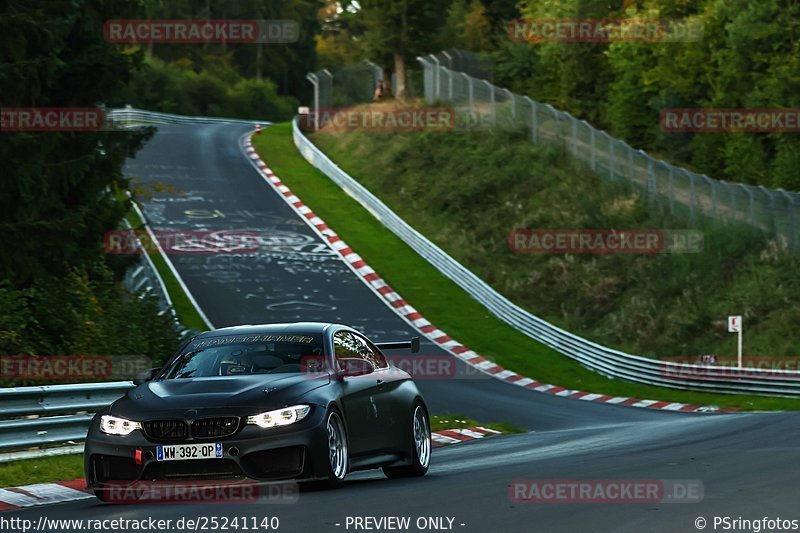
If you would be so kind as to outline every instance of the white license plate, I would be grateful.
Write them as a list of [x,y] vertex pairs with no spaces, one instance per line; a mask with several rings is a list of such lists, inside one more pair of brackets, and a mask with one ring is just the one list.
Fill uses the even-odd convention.
[[163,445],[156,445],[157,457],[157,461],[182,460],[205,459],[221,458],[223,455],[222,443],[210,443],[206,444]]

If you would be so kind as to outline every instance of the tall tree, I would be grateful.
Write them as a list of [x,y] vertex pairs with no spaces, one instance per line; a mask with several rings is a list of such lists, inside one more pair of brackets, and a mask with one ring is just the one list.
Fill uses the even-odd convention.
[[449,2],[432,2],[425,0],[363,0],[360,12],[363,26],[365,47],[370,56],[384,65],[393,64],[396,81],[396,97],[403,99],[407,93],[407,62],[414,59],[417,55],[430,52],[432,46],[437,40],[437,31],[444,23]]
[[[3,235],[4,251],[0,256],[0,278],[12,280],[17,286],[23,286],[41,273],[58,274],[98,256],[103,233],[118,223],[126,209],[112,193],[127,186],[121,171],[124,160],[139,147],[146,135],[129,131],[57,132],[4,132],[0,133],[0,158],[4,163],[0,201],[0,231]],[[115,103],[139,61],[139,55],[106,42],[103,35],[104,22],[111,19],[136,18],[135,5],[123,0],[14,0],[0,4],[0,93],[3,107],[93,107],[101,103]]]

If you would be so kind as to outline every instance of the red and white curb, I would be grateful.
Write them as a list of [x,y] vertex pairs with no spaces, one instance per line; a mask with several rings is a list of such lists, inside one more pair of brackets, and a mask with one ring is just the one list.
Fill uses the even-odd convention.
[[327,240],[330,246],[339,253],[352,270],[400,316],[434,343],[471,366],[493,377],[514,385],[553,395],[586,401],[633,407],[686,412],[709,412],[720,411],[717,406],[705,406],[627,397],[618,397],[568,389],[555,385],[543,383],[516,373],[482,357],[450,337],[427,320],[392,288],[320,218],[297,197],[274,173],[259,156],[252,144],[251,136],[247,135],[243,141],[243,147],[246,154],[265,180],[323,239]]
[[492,429],[479,426],[475,427],[443,430],[432,432],[432,446],[435,448],[458,443],[482,438],[495,435],[502,434],[502,432]]
[[[61,481],[28,485],[17,487],[0,488],[0,512],[41,505],[59,503],[94,498],[94,494],[86,488],[85,479],[80,478],[69,481]],[[431,433],[432,447],[436,448],[495,435],[503,433],[493,429],[481,427],[473,427],[435,431]]]
[[0,489],[0,511],[10,510],[46,504],[59,503],[84,499],[93,498],[93,494],[85,489],[86,484],[83,477],[69,481],[62,481],[21,486]]

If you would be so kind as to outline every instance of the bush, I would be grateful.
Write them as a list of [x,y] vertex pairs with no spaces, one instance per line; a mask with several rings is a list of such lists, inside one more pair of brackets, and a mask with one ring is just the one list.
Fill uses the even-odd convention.
[[143,109],[179,114],[279,121],[287,120],[294,115],[298,102],[294,97],[278,95],[276,83],[268,79],[260,80],[243,78],[231,67],[224,56],[217,58],[202,69],[195,69],[191,63],[184,60],[170,63],[151,57],[146,60],[144,66],[136,75],[124,103]]

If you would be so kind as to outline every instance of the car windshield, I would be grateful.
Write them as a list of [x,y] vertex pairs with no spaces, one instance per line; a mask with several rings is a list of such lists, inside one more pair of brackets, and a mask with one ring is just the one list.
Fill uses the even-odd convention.
[[167,369],[162,378],[172,379],[255,374],[293,373],[305,372],[318,368],[323,358],[323,343],[320,335],[282,335],[231,336],[217,337],[195,340]]

